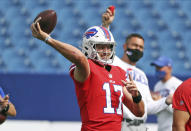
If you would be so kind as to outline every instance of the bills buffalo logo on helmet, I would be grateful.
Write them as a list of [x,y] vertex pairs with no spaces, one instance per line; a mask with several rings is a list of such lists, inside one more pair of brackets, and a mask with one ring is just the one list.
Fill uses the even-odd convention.
[[95,28],[89,30],[83,35],[85,35],[87,39],[88,39],[93,36],[98,32]]

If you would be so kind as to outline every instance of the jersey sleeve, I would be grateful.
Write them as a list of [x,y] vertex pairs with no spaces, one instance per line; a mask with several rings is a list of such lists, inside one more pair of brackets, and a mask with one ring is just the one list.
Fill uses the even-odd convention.
[[76,65],[72,64],[69,71],[70,72],[70,76],[74,82],[76,86],[77,84],[78,87],[82,87],[80,86],[84,84],[82,83],[84,83],[90,79],[91,77],[91,64],[89,61],[90,67],[90,74],[87,79],[83,82],[79,82],[74,79],[74,71],[76,67]]
[[76,67],[76,65],[72,64],[69,71],[70,73],[71,78],[74,80],[74,71]]
[[[175,91],[173,98],[173,108],[176,109],[183,111],[187,111],[186,103],[187,105],[186,100],[186,99],[190,100],[190,96],[186,96],[186,92],[185,94],[182,90],[179,89]],[[188,103],[191,105],[191,102]]]
[[3,97],[4,99],[5,95],[5,94],[2,88],[0,86],[0,93],[1,97]]

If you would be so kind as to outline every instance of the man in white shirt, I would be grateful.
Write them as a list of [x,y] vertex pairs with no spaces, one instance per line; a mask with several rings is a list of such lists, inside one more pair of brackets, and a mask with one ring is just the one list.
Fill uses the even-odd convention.
[[[159,93],[162,98],[167,96],[170,94],[174,94],[174,93],[176,89],[182,82],[182,81],[174,76],[172,76],[172,60],[169,58],[165,56],[161,56],[150,64],[153,66],[155,66],[155,73],[156,77],[160,80],[155,84],[154,88],[154,92]],[[167,109],[160,111],[162,112],[157,113],[158,129],[158,131],[172,131],[173,112],[172,106],[171,104]]]
[[[121,68],[127,72],[127,74],[130,73],[133,78],[134,81],[138,88],[138,89],[142,95],[145,106],[145,115],[142,117],[137,117],[132,114],[128,109],[123,106],[123,114],[122,131],[152,131],[145,127],[146,126],[142,123],[146,122],[147,114],[155,114],[167,108],[172,102],[172,96],[170,95],[167,97],[162,98],[159,100],[155,101],[152,99],[148,84],[148,81],[146,76],[144,72],[140,69],[136,67],[136,64],[139,59],[143,56],[144,46],[144,38],[139,34],[134,33],[127,36],[125,43],[123,45],[123,51],[124,53],[122,58],[121,59],[116,56],[115,57],[113,63],[113,65],[121,67]],[[108,10],[102,15],[102,25],[106,27],[107,28],[109,28],[109,26],[112,22],[114,18],[110,10],[106,9]]]

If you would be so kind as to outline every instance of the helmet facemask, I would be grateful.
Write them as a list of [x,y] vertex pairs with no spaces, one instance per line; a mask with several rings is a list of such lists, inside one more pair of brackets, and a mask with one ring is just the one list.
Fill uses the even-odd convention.
[[115,43],[113,42],[102,42],[104,43],[99,43],[95,44],[95,47],[94,47],[96,51],[96,60],[97,60],[105,65],[107,64],[111,64],[113,63],[113,59],[115,54],[114,49],[115,51],[114,47],[115,49]]

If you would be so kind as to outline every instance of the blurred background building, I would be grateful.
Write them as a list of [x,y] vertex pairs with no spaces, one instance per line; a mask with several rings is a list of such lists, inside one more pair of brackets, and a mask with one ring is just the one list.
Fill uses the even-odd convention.
[[[81,41],[83,33],[88,27],[95,25],[101,25],[101,15],[109,5],[114,5],[116,8],[116,16],[114,21],[111,26],[111,30],[117,43],[116,53],[120,58],[122,55],[122,45],[125,41],[126,36],[130,33],[141,33],[145,39],[145,49],[144,56],[138,64],[138,66],[145,71],[149,78],[151,89],[155,81],[153,77],[154,73],[154,69],[150,66],[150,62],[157,58],[160,55],[165,55],[169,57],[173,60],[173,73],[183,80],[189,77],[191,73],[191,1],[187,0],[101,0],[1,0],[0,3],[0,83],[7,93],[11,94],[12,100],[15,104],[18,111],[18,116],[14,119],[48,120],[80,121],[78,109],[73,85],[68,73],[71,63],[53,49],[44,43],[33,38],[30,30],[30,26],[37,14],[43,10],[52,9],[57,12],[57,24],[51,35],[54,38],[72,44],[77,47],[81,46]],[[39,108],[43,111],[41,108],[46,107],[46,112],[40,112],[34,109]],[[53,110],[51,106],[56,106],[58,111]],[[156,122],[152,118],[149,122]],[[43,105],[48,103],[48,107]]]

